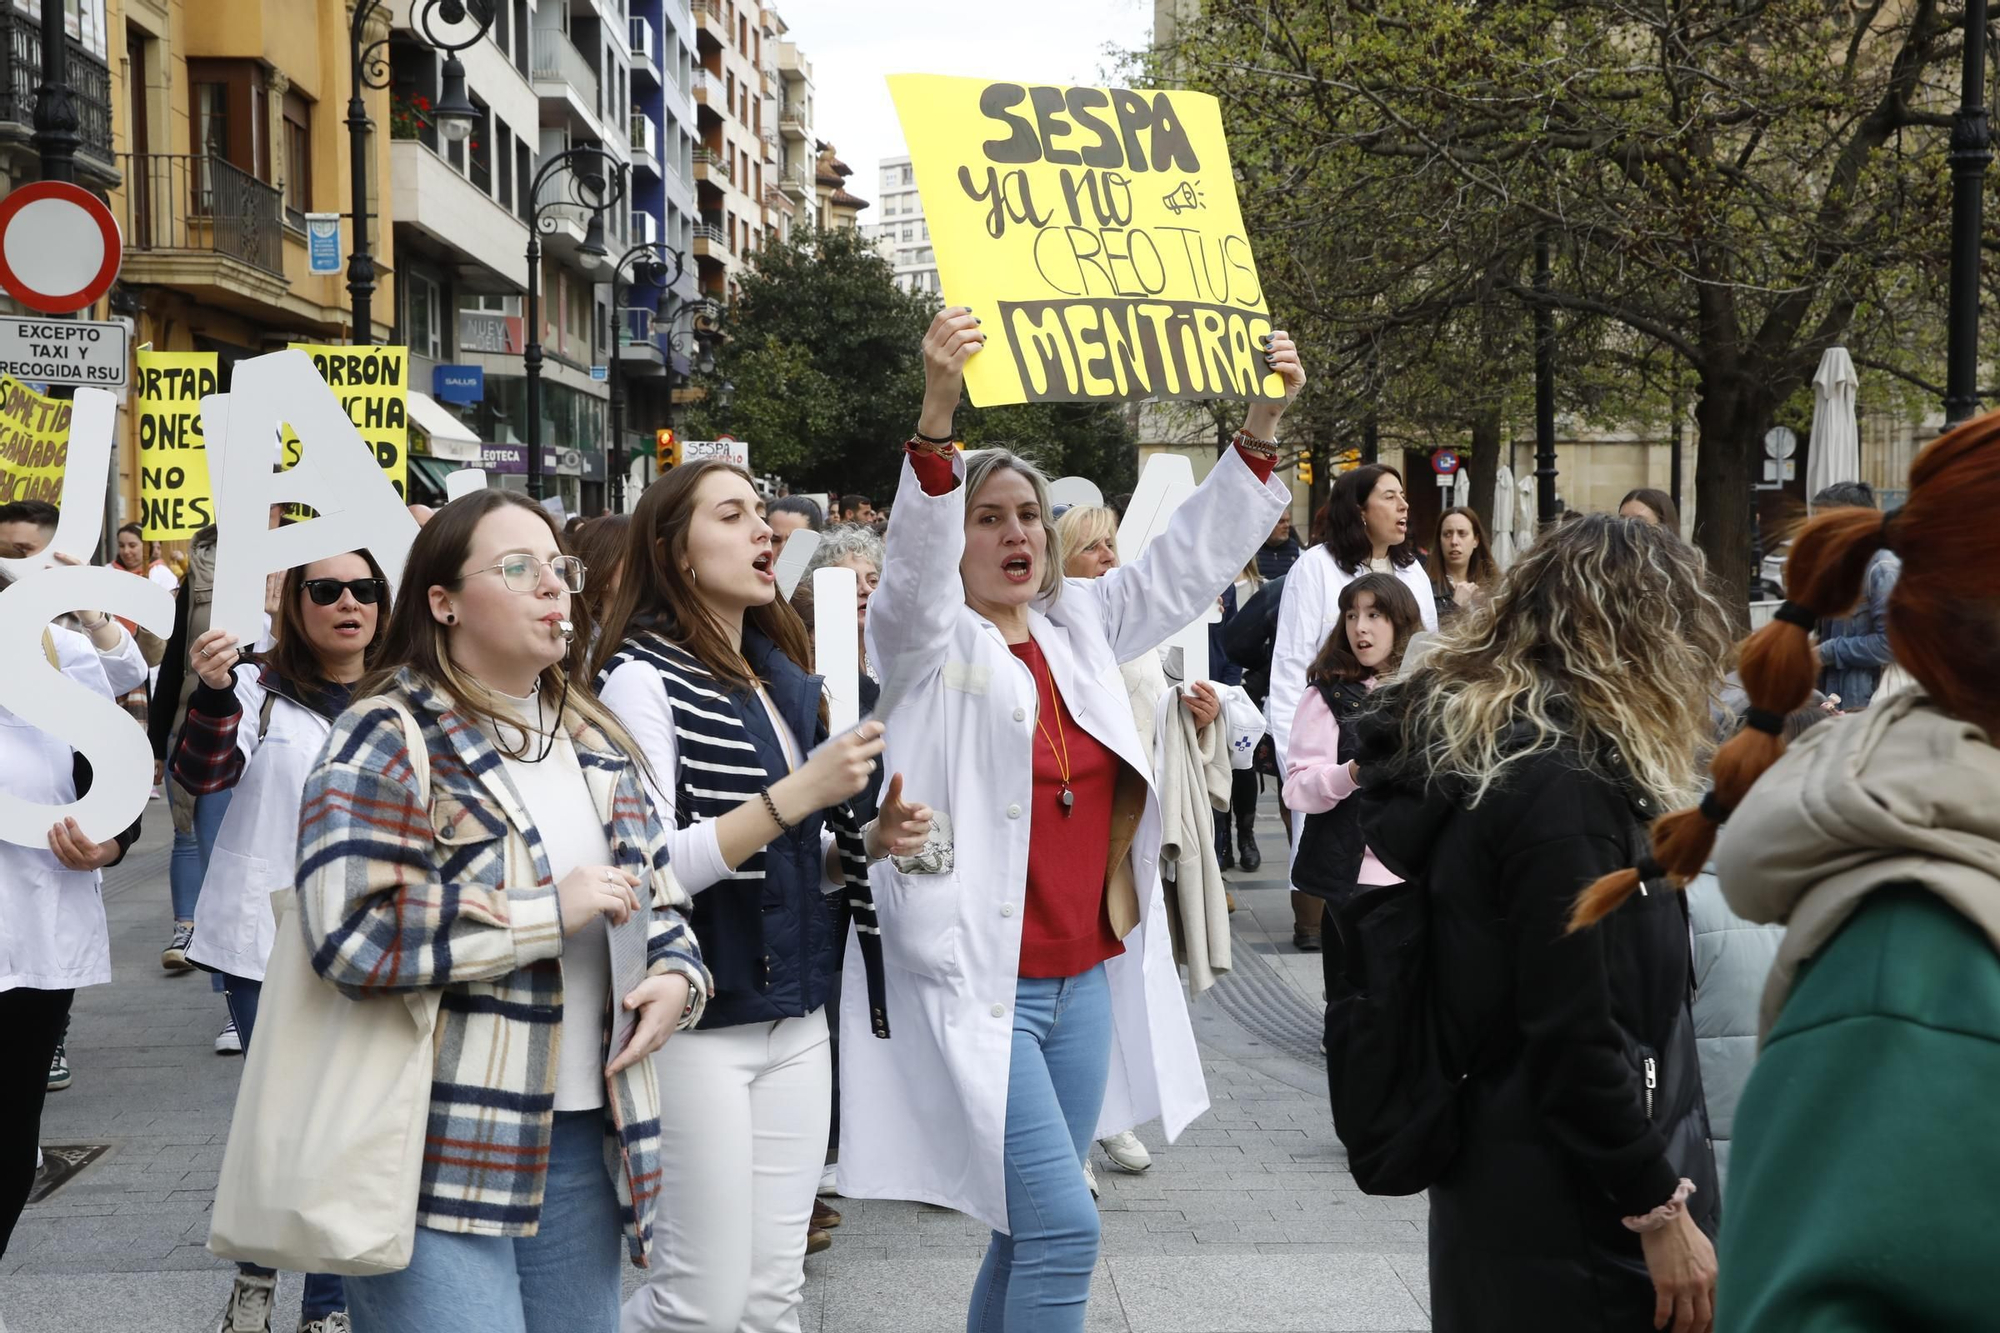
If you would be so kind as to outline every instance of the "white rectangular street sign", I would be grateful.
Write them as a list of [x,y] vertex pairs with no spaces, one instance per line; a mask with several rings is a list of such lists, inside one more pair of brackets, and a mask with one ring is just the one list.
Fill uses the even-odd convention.
[[127,328],[122,322],[0,317],[0,373],[19,380],[57,385],[123,389],[128,383],[129,350]]

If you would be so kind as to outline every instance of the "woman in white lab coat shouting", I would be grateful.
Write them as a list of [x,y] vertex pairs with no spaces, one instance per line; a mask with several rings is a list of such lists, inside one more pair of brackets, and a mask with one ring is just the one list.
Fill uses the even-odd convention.
[[[1290,498],[1271,475],[1282,403],[1254,404],[1243,433],[1141,558],[1096,580],[1064,580],[1043,476],[1030,464],[1000,449],[961,454],[950,445],[964,366],[985,340],[971,311],[950,307],[935,319],[924,341],[927,390],[918,432],[909,442],[887,536],[888,558],[868,615],[869,659],[882,675],[888,718],[886,765],[930,801],[938,817],[925,853],[876,864],[871,877],[880,920],[892,1040],[875,1042],[854,947],[843,1002],[841,1193],[922,1200],[968,1212],[995,1228],[968,1315],[970,1333],[1074,1333],[1082,1328],[1100,1230],[1081,1165],[1089,1142],[1159,1116],[1173,1138],[1208,1104],[1171,950],[1157,869],[1161,813],[1115,665],[1148,652],[1200,616],[1252,557]],[[1263,347],[1289,398],[1305,381],[1292,340],[1278,332]]]

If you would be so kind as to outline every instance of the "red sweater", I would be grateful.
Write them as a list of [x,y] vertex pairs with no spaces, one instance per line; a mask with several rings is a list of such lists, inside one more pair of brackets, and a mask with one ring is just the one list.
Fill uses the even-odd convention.
[[[1125,950],[1111,929],[1105,892],[1111,818],[1119,762],[1117,756],[1076,723],[1060,695],[1039,648],[1032,641],[1008,646],[1029,667],[1037,685],[1040,723],[1034,736],[1030,842],[1019,976],[1041,978],[1076,976]],[[951,460],[928,450],[910,450],[910,464],[927,495],[942,495],[955,485]],[[1269,480],[1272,461],[1238,450],[1259,481]],[[1074,804],[1066,815],[1060,797],[1065,767]]]
[[[1031,641],[1008,646],[1029,668],[1036,683],[1039,720],[1033,738],[1033,781],[1026,895],[1019,976],[1064,978],[1079,975],[1124,950],[1111,928],[1105,892],[1112,810],[1120,760],[1076,722],[1062,699],[1039,647]],[[1061,801],[1064,768],[1073,802],[1067,813]]]

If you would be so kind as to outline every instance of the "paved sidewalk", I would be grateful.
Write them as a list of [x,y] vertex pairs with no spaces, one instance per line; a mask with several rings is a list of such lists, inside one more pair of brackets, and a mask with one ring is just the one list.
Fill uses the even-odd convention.
[[[1192,1007],[1214,1108],[1168,1148],[1155,1125],[1140,1130],[1156,1161],[1145,1176],[1123,1176],[1097,1154],[1105,1239],[1087,1327],[1106,1333],[1376,1333],[1428,1329],[1423,1200],[1370,1199],[1354,1190],[1327,1113],[1323,1068],[1315,1063],[1319,960],[1292,952],[1281,831],[1269,804],[1259,826],[1266,867],[1256,878],[1232,875],[1243,909],[1233,919],[1238,970]],[[117,984],[79,992],[69,1045],[76,1085],[50,1097],[42,1138],[46,1144],[110,1144],[110,1151],[26,1214],[0,1267],[0,1313],[11,1333],[212,1333],[230,1284],[230,1268],[205,1250],[209,1211],[242,1062],[211,1053],[224,1011],[205,974],[165,975],[157,963],[170,924],[165,861],[170,825],[163,804],[149,807],[147,835],[106,883]],[[956,1333],[985,1244],[985,1230],[957,1213],[913,1203],[839,1201],[846,1218],[829,1253],[809,1261],[805,1333]],[[299,1297],[296,1276],[282,1285],[278,1310],[295,1320]]]

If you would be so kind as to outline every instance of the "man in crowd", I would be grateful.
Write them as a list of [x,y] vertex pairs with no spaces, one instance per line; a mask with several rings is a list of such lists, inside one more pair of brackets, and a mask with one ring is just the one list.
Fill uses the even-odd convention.
[[59,509],[44,500],[16,500],[0,506],[0,541],[19,549],[23,555],[32,555],[44,549],[53,538],[59,517]]
[[789,495],[770,501],[765,520],[772,530],[772,548],[774,557],[781,554],[787,539],[795,532],[803,528],[816,532],[823,531],[824,519],[819,504],[805,496]]
[[841,496],[841,513],[843,522],[868,524],[873,522],[875,516],[872,502],[864,496],[855,494]]
[[1286,574],[1302,553],[1301,545],[1292,532],[1290,515],[1289,511],[1281,516],[1256,556],[1259,573],[1266,580],[1279,578]]
[[[1884,549],[1871,556],[1864,579],[1865,595],[1849,615],[1820,621],[1817,642],[1821,666],[1819,687],[1823,694],[1839,696],[1841,710],[1851,713],[1868,707],[1884,669],[1893,660],[1886,634],[1887,603],[1901,570],[1901,560],[1894,552]],[[1872,509],[1879,507],[1872,487],[1864,481],[1834,483],[1813,497],[1813,508],[1852,507]]]

